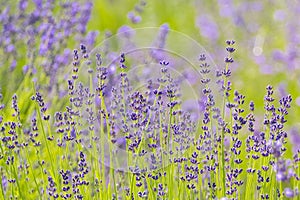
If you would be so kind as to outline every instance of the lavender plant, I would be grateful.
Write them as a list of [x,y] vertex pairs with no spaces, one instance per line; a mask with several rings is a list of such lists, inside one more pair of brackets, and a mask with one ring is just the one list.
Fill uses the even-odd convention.
[[[174,34],[166,23],[158,29],[133,30],[128,26],[122,27],[116,37],[108,37],[99,48],[89,50],[94,42],[95,32],[88,34],[88,41],[83,39],[91,7],[89,3],[79,11],[76,2],[63,4],[64,10],[59,12],[71,12],[74,21],[55,20],[52,15],[57,12],[52,1],[33,1],[37,10],[27,16],[26,1],[20,1],[18,10],[22,11],[20,16],[10,15],[7,8],[0,18],[5,25],[2,31],[8,41],[0,44],[5,46],[5,53],[24,47],[21,41],[12,41],[17,37],[34,40],[26,62],[24,82],[19,87],[29,93],[25,96],[16,88],[9,105],[5,100],[10,98],[7,91],[0,95],[0,155],[1,199],[257,199],[299,199],[300,166],[300,149],[295,149],[293,156],[288,152],[292,145],[287,142],[291,134],[285,130],[293,96],[285,95],[276,102],[273,86],[267,85],[264,99],[263,118],[256,112],[257,106],[239,91],[233,91],[234,86],[231,79],[236,43],[232,40],[226,41],[226,45],[224,62],[217,67],[203,49],[196,45],[186,46],[188,40],[184,35]],[[12,27],[11,22],[20,23],[29,23],[28,29],[32,29],[42,41],[36,43],[32,35],[21,34]],[[81,44],[68,55],[61,56],[76,31]],[[43,87],[43,78],[30,81],[35,70],[37,75],[42,74],[49,78],[49,88]],[[24,62],[17,54],[9,54],[7,61]],[[65,67],[61,70],[68,73],[63,80],[58,78],[59,66]],[[138,41],[140,37],[146,38],[150,38],[151,45]],[[65,94],[64,98],[58,100],[48,94]],[[145,2],[141,1],[135,12],[141,12],[141,6],[145,6]],[[5,62],[6,70],[19,70],[13,67]],[[129,16],[133,23],[138,23],[136,16]],[[171,38],[177,44],[167,44],[167,38]],[[66,66],[70,55],[72,59],[71,64]],[[43,67],[40,72],[37,68],[40,62]],[[47,26],[40,30],[39,25]]]
[[[74,50],[73,74],[68,82],[70,104],[63,113],[59,111],[54,115],[56,123],[52,124],[42,95],[37,91],[31,99],[37,104],[28,128],[21,124],[17,95],[13,96],[12,106],[13,112],[12,117],[2,117],[1,142],[2,163],[2,192],[3,198],[30,195],[34,198],[83,198],[166,198],[170,199],[187,197],[193,199],[212,199],[224,197],[232,199],[251,198],[290,198],[298,195],[299,174],[298,161],[299,150],[292,160],[284,156],[287,134],[283,129],[290,104],[292,100],[290,95],[281,99],[278,108],[275,108],[272,87],[268,85],[265,100],[265,108],[266,112],[262,130],[255,132],[254,125],[254,103],[250,102],[250,114],[244,114],[246,108],[243,108],[245,97],[236,91],[231,102],[230,65],[233,61],[231,54],[234,50],[234,41],[227,41],[229,56],[225,58],[226,68],[217,74],[224,100],[223,108],[216,107],[214,96],[209,87],[211,80],[205,76],[211,71],[205,55],[200,55],[200,73],[204,75],[200,82],[205,85],[203,92],[205,100],[201,129],[197,130],[196,122],[192,120],[190,114],[181,109],[180,95],[177,81],[173,79],[168,71],[169,62],[161,61],[161,76],[158,80],[159,85],[154,88],[153,82],[149,79],[146,92],[133,91],[127,76],[126,56],[122,53],[119,58],[120,66],[120,75],[117,84],[111,88],[112,95],[107,95],[107,69],[102,64],[101,54],[96,54],[96,79],[90,78],[90,87],[85,87],[79,80],[78,67],[88,56],[85,45],[81,45],[81,52]],[[127,152],[125,161],[121,166],[116,157],[118,149]],[[249,132],[245,144],[241,130],[247,123]],[[243,150],[248,161],[248,169],[244,171],[242,166],[244,158],[242,156]],[[121,127],[116,126],[117,119],[121,119]],[[88,73],[93,74],[92,65]],[[57,127],[56,134],[51,132]],[[38,160],[31,160],[33,155]],[[99,99],[98,105],[94,99]]]
[[[86,43],[89,47],[93,46],[97,35],[97,31],[87,32],[86,27],[90,17],[92,6],[92,2],[88,1],[84,2],[76,1],[59,1],[51,0],[47,1],[39,0],[33,1],[21,0],[17,2],[12,2],[2,3],[1,15],[0,19],[1,27],[0,29],[1,33],[0,43],[1,49],[1,65],[10,66],[5,68],[1,68],[1,74],[9,78],[1,80],[2,93],[5,95],[5,102],[8,103],[8,96],[12,95],[12,91],[18,92],[26,89],[26,85],[31,77],[34,77],[40,81],[39,87],[43,86],[50,92],[56,93],[60,83],[59,78],[64,71],[62,66],[66,66],[70,63],[72,55],[70,45],[73,41],[78,41]],[[9,84],[8,80],[12,81]]]

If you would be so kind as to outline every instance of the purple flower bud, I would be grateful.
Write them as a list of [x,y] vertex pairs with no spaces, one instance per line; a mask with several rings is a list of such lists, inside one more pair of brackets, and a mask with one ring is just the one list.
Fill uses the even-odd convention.
[[284,192],[284,195],[288,198],[293,198],[294,196],[294,191],[293,190],[289,188],[285,188],[283,194]]

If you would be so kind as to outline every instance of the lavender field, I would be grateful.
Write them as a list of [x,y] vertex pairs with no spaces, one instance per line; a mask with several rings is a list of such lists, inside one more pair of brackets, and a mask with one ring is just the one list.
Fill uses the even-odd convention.
[[268,199],[273,200],[300,199],[300,22],[300,2],[295,0],[288,1],[180,0],[22,0],[10,1],[0,0],[0,195],[0,200],[13,199],[99,199],[198,200],[241,200]]

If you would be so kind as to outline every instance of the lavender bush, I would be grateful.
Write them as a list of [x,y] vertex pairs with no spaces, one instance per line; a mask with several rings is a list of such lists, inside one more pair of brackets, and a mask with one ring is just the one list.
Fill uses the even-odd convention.
[[[234,90],[234,84],[231,80],[232,66],[240,63],[235,62],[236,44],[235,40],[227,40],[222,49],[217,47],[216,51],[221,52],[223,62],[214,63],[209,53],[194,40],[183,34],[170,29],[168,23],[156,28],[133,29],[127,25],[121,26],[115,36],[106,31],[105,40],[94,48],[98,31],[88,32],[86,28],[93,4],[84,2],[68,1],[64,2],[36,0],[32,2],[21,0],[17,4],[5,5],[1,12],[1,54],[7,56],[1,61],[0,130],[0,153],[1,199],[223,199],[299,199],[300,153],[299,145],[292,146],[288,138],[299,139],[295,129],[291,132],[287,123],[292,101],[292,95],[285,95],[277,100],[273,86],[265,85],[264,104],[261,108],[239,91]],[[219,35],[213,22],[205,15],[197,18],[198,25],[204,27],[202,34],[217,39]],[[147,2],[141,0],[127,16],[131,23],[139,24]]]

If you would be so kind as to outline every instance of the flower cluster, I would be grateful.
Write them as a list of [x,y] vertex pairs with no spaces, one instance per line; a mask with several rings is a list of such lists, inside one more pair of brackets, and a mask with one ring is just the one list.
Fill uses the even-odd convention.
[[[248,100],[244,94],[236,90],[231,80],[233,72],[232,67],[235,63],[236,41],[230,40],[226,41],[225,56],[220,68],[215,69],[207,54],[199,51],[197,71],[199,75],[199,86],[196,95],[199,100],[197,107],[185,108],[189,102],[183,95],[186,89],[182,80],[195,74],[174,75],[174,68],[178,63],[164,52],[170,27],[166,24],[161,26],[153,48],[145,50],[145,56],[131,51],[116,52],[110,46],[90,52],[97,33],[92,31],[85,36],[92,7],[91,2],[79,3],[75,1],[59,2],[52,0],[35,0],[31,2],[20,0],[17,6],[6,7],[0,15],[1,28],[0,45],[8,56],[5,62],[6,70],[16,73],[24,65],[21,75],[24,79],[18,88],[13,88],[16,94],[10,95],[6,87],[0,95],[0,176],[2,180],[0,184],[0,199],[180,199],[271,199],[298,198],[300,181],[300,146],[294,146],[294,152],[290,151],[291,145],[288,140],[291,134],[287,131],[290,110],[293,99],[291,95],[283,95],[277,103],[274,88],[268,84],[263,101],[263,115],[257,112],[261,105]],[[210,23],[201,33],[215,39],[219,38],[216,24],[201,16],[198,21],[199,25]],[[141,0],[128,15],[132,23],[139,23],[141,14],[147,3]],[[122,40],[128,45],[134,45],[131,39],[135,36],[127,26],[119,30]],[[69,50],[69,42],[79,41],[78,49]],[[36,77],[31,87],[27,85],[32,77]],[[18,49],[26,49],[26,57]],[[196,118],[191,111],[199,110]],[[144,81],[142,86],[138,81],[140,77]],[[45,88],[44,80],[50,85]],[[59,77],[61,70],[65,76]],[[184,62],[179,64],[187,68]],[[155,66],[149,70],[151,63]]]
[[[43,73],[50,79],[39,80],[44,82],[42,86],[46,87],[49,91],[56,90],[54,86],[60,81],[59,74],[67,72],[61,67],[69,65],[71,57],[71,53],[68,41],[78,40],[85,43],[90,47],[94,44],[97,33],[95,31],[87,33],[86,25],[89,21],[93,4],[89,1],[82,3],[75,1],[60,2],[53,0],[36,0],[32,2],[25,0],[21,0],[14,3],[10,3],[1,10],[0,18],[1,28],[0,45],[3,50],[2,55],[6,55],[5,64],[10,66],[7,70],[7,75],[10,76],[11,72],[15,73],[25,78],[25,74],[33,75],[38,79],[43,79],[36,74]],[[6,79],[12,81],[11,78],[17,83],[12,85],[14,90],[24,83],[20,82],[20,78],[16,79],[12,76]],[[6,88],[3,88],[4,95],[11,95],[10,91],[6,91]],[[55,11],[60,7],[59,12]],[[6,84],[4,81],[2,84]]]

